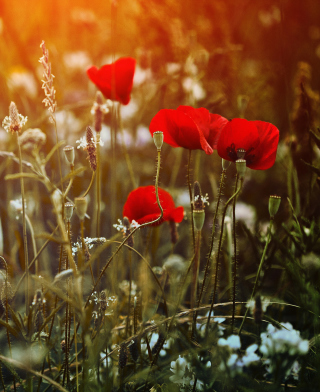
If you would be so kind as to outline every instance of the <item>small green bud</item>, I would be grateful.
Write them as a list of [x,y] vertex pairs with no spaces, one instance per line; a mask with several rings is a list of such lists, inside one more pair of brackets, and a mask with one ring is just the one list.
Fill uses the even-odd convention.
[[160,151],[163,143],[163,132],[159,131],[157,131],[153,133],[153,138],[155,145],[156,146],[158,151]]
[[281,201],[281,197],[276,195],[271,195],[269,198],[269,213],[271,218],[273,219],[276,214],[277,213],[280,206]]
[[87,208],[87,199],[84,197],[77,197],[79,198],[75,198],[75,206],[77,214],[80,220],[84,220],[85,214],[86,216]]
[[238,159],[236,162],[236,167],[238,175],[240,179],[243,179],[246,171],[246,160],[242,159]]
[[203,227],[205,219],[205,211],[203,210],[193,210],[193,217],[195,229],[198,231],[201,231]]

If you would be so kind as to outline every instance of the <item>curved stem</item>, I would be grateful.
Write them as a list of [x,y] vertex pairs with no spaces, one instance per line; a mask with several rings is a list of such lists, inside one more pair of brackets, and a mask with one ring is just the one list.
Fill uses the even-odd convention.
[[71,188],[72,184],[74,180],[74,177],[71,177],[68,185],[64,193],[64,199],[65,199]]
[[189,192],[191,211],[191,220],[192,232],[193,246],[194,251],[195,249],[195,232],[194,228],[193,211],[193,202],[191,185],[190,180],[190,172],[191,160],[191,156],[192,150],[189,150],[188,160],[187,173],[187,179]]
[[101,191],[100,164],[100,134],[98,131],[96,134],[96,155],[97,159],[96,178],[96,187],[97,207],[96,230],[96,236],[100,238],[100,221],[101,201]]
[[93,170],[91,180],[89,185],[87,189],[84,193],[84,194],[79,197],[83,197],[81,198],[85,197],[88,194],[93,184],[95,176],[95,172]]
[[199,273],[200,250],[201,236],[201,231],[197,231],[196,245],[195,254],[195,260],[193,266],[192,282],[191,289],[191,308],[195,308],[196,307],[197,295],[198,277]]
[[[31,237],[33,249],[34,258],[36,257],[37,253],[37,249],[35,240],[34,231],[32,224],[27,214],[26,216],[25,214],[26,222],[28,225]],[[35,264],[35,272],[38,277],[39,270],[38,269],[38,259],[36,259]],[[29,269],[31,266],[31,262],[29,265]]]
[[[250,301],[253,300],[256,290],[260,274],[264,261],[266,255],[267,249],[271,239],[271,235],[273,223],[273,218],[271,218],[270,221],[269,230],[267,239],[262,256],[260,262],[256,277],[255,283],[254,285],[250,299]],[[247,308],[243,319],[241,325],[239,329],[239,335],[240,335],[249,310],[249,308]]]
[[[26,279],[25,300],[26,308],[26,313],[28,316],[29,312],[29,275],[28,252],[27,234],[26,227],[26,218],[25,203],[24,180],[22,176],[20,179],[21,192],[22,200],[23,226],[23,230],[24,250],[25,265]],[[17,138],[19,154],[20,172],[21,173],[23,173],[22,164],[22,157],[20,141],[18,131],[17,134]]]
[[238,189],[229,199],[226,203],[222,216],[221,227],[220,235],[218,249],[216,260],[216,266],[215,275],[214,288],[212,301],[208,317],[206,328],[206,334],[208,333],[208,329],[210,322],[211,315],[215,301],[215,298],[217,289],[218,275],[219,265],[219,261],[222,245],[223,234],[224,222],[226,214],[227,209],[230,203],[237,197],[241,190],[242,189],[243,179],[240,179],[240,185]]

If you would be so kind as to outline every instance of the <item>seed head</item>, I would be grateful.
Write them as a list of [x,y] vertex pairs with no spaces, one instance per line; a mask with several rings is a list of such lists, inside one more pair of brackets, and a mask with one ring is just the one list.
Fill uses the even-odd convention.
[[8,132],[10,131],[12,133],[16,132],[20,132],[23,126],[27,121],[27,117],[23,117],[20,113],[19,115],[15,102],[11,102],[9,108],[9,116],[6,116],[2,124],[3,128]]
[[91,128],[91,127],[88,126],[86,132],[86,149],[88,153],[88,155],[87,159],[89,160],[90,166],[93,171],[95,171],[97,167],[96,148],[95,140],[93,132]]

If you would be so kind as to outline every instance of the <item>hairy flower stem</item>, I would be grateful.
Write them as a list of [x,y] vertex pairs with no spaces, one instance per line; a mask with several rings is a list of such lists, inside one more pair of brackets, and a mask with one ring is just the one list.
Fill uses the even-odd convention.
[[[28,225],[31,237],[33,250],[34,257],[36,257],[37,253],[37,249],[36,245],[34,232],[32,224],[27,214],[25,215],[26,221],[26,222]],[[35,272],[38,277],[38,259],[36,259],[35,264]],[[30,262],[29,267],[29,268],[31,267]]]
[[[271,218],[269,224],[268,235],[264,249],[260,262],[257,273],[254,286],[252,292],[250,299],[250,301],[252,301],[256,292],[256,290],[259,278],[264,261],[268,247],[269,244],[271,240],[271,236],[274,219],[275,218]],[[249,310],[248,306],[247,308],[241,324],[239,330],[238,334],[240,335],[245,321]]]
[[195,308],[196,307],[197,297],[197,293],[198,279],[199,271],[200,253],[201,233],[201,231],[197,231],[196,241],[195,256],[195,257],[192,269],[192,274],[191,295],[191,308]]
[[96,180],[96,196],[97,208],[96,227],[96,236],[100,238],[100,222],[101,202],[101,184],[100,157],[100,132],[96,132],[96,155],[97,159]]
[[190,148],[188,157],[187,174],[187,179],[189,192],[191,211],[191,222],[192,232],[193,246],[194,251],[195,249],[195,232],[194,228],[193,209],[194,209],[193,204],[192,190],[191,185],[190,175],[191,159],[191,155],[192,151]]
[[[192,273],[191,298],[191,308],[199,307],[199,297],[197,302],[198,277],[199,275],[200,253],[201,235],[201,231],[197,231],[196,245],[194,263],[193,262]],[[191,336],[193,339],[196,324],[197,312],[196,310],[193,315],[193,320],[192,327]]]
[[89,192],[94,182],[95,174],[95,173],[93,170],[91,180],[89,185],[87,189],[84,193],[84,194],[79,197],[84,198]]
[[238,195],[242,189],[243,179],[240,179],[240,185],[238,189],[229,199],[226,203],[223,211],[221,223],[221,228],[217,254],[216,261],[215,277],[213,295],[210,309],[206,326],[206,335],[207,337],[211,316],[211,315],[215,301],[215,295],[216,297],[218,279],[219,263],[220,253],[221,255],[222,244],[223,234],[224,222],[228,206]]
[[[27,237],[26,222],[25,199],[24,184],[24,180],[22,176],[20,178],[21,193],[22,199],[22,203],[23,225],[23,230],[24,248],[25,268],[26,276],[25,297],[26,311],[26,315],[30,314],[29,313],[29,274],[28,251],[28,246]],[[20,173],[22,174],[23,173],[22,164],[22,157],[20,141],[18,131],[17,134],[17,139],[19,154]]]
[[[68,384],[70,380],[69,365],[69,361],[70,339],[70,329],[71,325],[70,314],[71,309],[69,309],[70,306],[68,302],[66,302],[65,317],[65,359],[63,379],[63,385],[65,385],[65,380]],[[68,221],[67,224],[67,233],[70,243],[70,221]],[[67,279],[66,288],[66,293],[68,299],[69,297],[69,279]],[[68,270],[69,266],[68,257],[66,257],[66,264],[65,269]]]
[[[236,200],[236,196],[233,200],[233,211],[232,215],[233,219],[232,230],[233,243],[234,247],[233,264],[233,288],[232,300],[233,302],[232,311],[231,330],[233,334],[234,325],[235,309],[236,290],[237,268],[237,251],[236,230],[236,220],[235,216]],[[237,174],[235,185],[235,192],[237,189],[239,177]]]
[[130,323],[130,319],[131,301],[132,281],[132,257],[131,250],[129,250],[129,256],[128,254],[129,264],[129,286],[128,305],[128,312],[126,326],[126,333],[125,335],[127,339],[128,337]]
[[216,224],[216,220],[219,209],[222,193],[224,182],[226,175],[226,169],[223,169],[220,180],[219,192],[215,211],[212,226],[212,231],[210,249],[208,254],[205,268],[204,277],[201,287],[198,299],[197,308],[200,307],[200,304],[205,287],[207,277],[208,277],[209,273],[211,256],[212,254],[214,243],[215,232]]
[[[57,149],[58,163],[59,172],[60,176],[61,189],[62,195],[64,191],[63,190],[62,173],[61,162],[60,151],[58,147]],[[57,128],[56,119],[54,114],[52,114],[51,118],[54,124],[55,133],[56,139],[56,144],[60,143],[59,142]],[[62,216],[64,219],[64,199],[62,202]]]

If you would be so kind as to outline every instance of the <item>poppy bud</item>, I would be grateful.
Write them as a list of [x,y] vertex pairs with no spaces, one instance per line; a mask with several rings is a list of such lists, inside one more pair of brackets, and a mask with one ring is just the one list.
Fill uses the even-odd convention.
[[160,151],[163,143],[164,135],[163,137],[163,132],[159,131],[157,131],[153,133],[153,138],[155,145],[156,146],[158,151]]
[[241,159],[241,160],[245,158],[246,150],[241,148],[237,149],[237,159]]
[[66,159],[71,166],[75,165],[74,164],[75,156],[74,147],[69,145],[68,145],[64,147],[63,150],[65,154]]
[[200,185],[198,181],[195,181],[194,184],[194,209],[197,210],[204,210],[204,204],[203,202],[201,189]]
[[281,201],[281,197],[276,195],[271,195],[269,198],[269,213],[272,220],[276,214],[277,213],[280,206]]
[[246,170],[246,160],[242,159],[238,159],[237,161],[236,159],[236,167],[239,178],[243,180]]
[[67,222],[70,222],[71,218],[73,214],[73,204],[70,202],[66,202],[64,206],[65,210],[64,209],[65,213],[65,218]]
[[87,210],[87,201],[85,197],[77,197],[79,198],[75,198],[75,206],[77,214],[80,220],[84,220],[85,215]]

